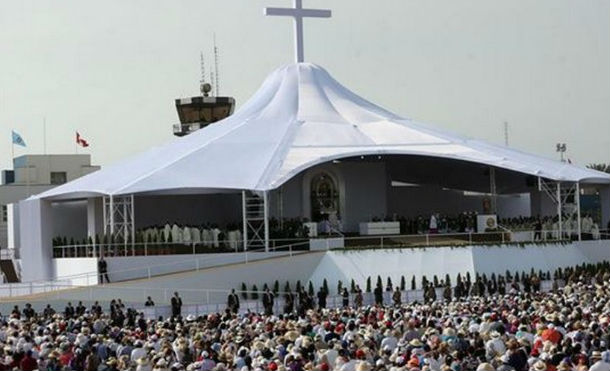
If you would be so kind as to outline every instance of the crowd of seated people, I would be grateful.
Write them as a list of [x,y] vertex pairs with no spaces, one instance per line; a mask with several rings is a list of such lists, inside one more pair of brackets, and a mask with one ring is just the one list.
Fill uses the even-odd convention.
[[[549,216],[541,217],[529,217],[507,218],[501,219],[500,224],[504,227],[512,231],[535,231],[536,235],[536,239],[559,239],[559,218],[556,216]],[[601,239],[601,233],[599,225],[590,214],[583,214],[581,217],[581,235],[583,239]],[[576,216],[563,216],[561,226],[562,234],[561,238],[570,239],[578,239],[578,221]]]
[[[598,371],[610,369],[610,275],[605,267],[596,271],[575,269],[567,278],[566,286],[546,292],[511,287],[505,295],[471,295],[449,300],[429,298],[427,302],[399,303],[379,303],[359,306],[348,302],[341,308],[329,309],[315,304],[302,313],[261,313],[227,310],[223,312],[182,316],[182,302],[177,294],[172,299],[172,317],[152,319],[116,300],[108,307],[97,302],[90,307],[81,304],[59,308],[47,307],[39,313],[28,305],[22,310],[17,307],[0,321],[0,370],[93,371],[163,371],[178,370],[229,371],[499,371]],[[146,305],[155,305],[150,299]]]
[[243,239],[241,230],[239,225],[235,224],[229,224],[224,228],[221,229],[217,224],[206,223],[202,225],[170,223],[168,222],[163,225],[150,226],[141,230],[136,233],[136,238],[148,243],[169,243],[191,245],[191,244],[209,246],[218,248],[222,244],[228,244],[230,248],[235,248]]
[[396,218],[401,224],[401,233],[408,234],[444,233],[461,233],[476,232],[476,224],[477,212],[465,212],[453,215],[443,214],[432,214],[428,216],[424,216],[420,215],[416,217],[406,218],[402,217]]
[[[243,227],[241,223],[230,223],[222,227],[216,224],[207,223],[202,225],[169,223],[162,225],[153,225],[136,231],[135,241],[139,244],[160,245],[169,243],[177,245],[199,245],[215,248],[221,247],[233,250],[238,249],[243,243]],[[400,223],[400,234],[411,235],[434,233],[444,234],[453,233],[476,233],[477,212],[464,212],[455,215],[441,214],[419,215],[415,217],[394,216],[381,219],[373,217],[372,221],[395,221]],[[311,223],[307,218],[288,218],[280,220],[272,217],[269,221],[269,237],[274,240],[299,239],[312,237],[318,234],[330,234],[334,231],[342,232],[341,219],[325,219],[318,223]],[[535,239],[544,240],[559,239],[559,223],[557,215],[543,217],[525,217],[499,218],[498,223],[502,230],[535,232]],[[608,230],[601,231],[598,223],[588,213],[581,216],[581,234],[583,239],[593,239],[608,238]],[[80,245],[109,244],[108,240],[97,236],[94,242],[91,238],[81,241],[69,240],[65,237],[57,237],[52,240],[55,247]],[[577,239],[578,224],[575,216],[569,217],[565,216],[562,221],[562,239]],[[316,228],[315,233],[310,234],[310,228]],[[115,243],[122,241],[111,241]]]

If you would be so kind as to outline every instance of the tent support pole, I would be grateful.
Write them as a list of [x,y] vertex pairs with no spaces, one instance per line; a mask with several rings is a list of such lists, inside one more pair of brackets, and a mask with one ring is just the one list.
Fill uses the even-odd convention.
[[496,185],[495,168],[493,167],[489,167],[490,188],[491,198],[491,210],[490,210],[492,214],[497,214],[497,192]]
[[563,228],[562,223],[563,225],[562,216],[562,208],[561,189],[561,185],[559,181],[556,184],[557,209],[558,219],[558,231],[559,235],[558,237],[560,240],[563,239]]
[[576,182],[575,189],[575,200],[577,212],[577,224],[578,222],[577,229],[578,239],[580,242],[582,237],[581,234],[581,215],[580,194],[580,186],[579,182]]
[[268,192],[264,190],[263,194],[264,210],[264,239],[265,251],[268,252],[269,250],[269,215]]
[[248,239],[248,230],[246,210],[246,191],[242,189],[242,212],[243,234],[243,252],[247,251]]
[[135,241],[136,243],[135,236],[135,201],[134,196],[135,195],[131,194],[131,213],[130,217],[131,221],[131,235],[132,251],[135,256]]
[[110,195],[109,198],[109,205],[110,219],[109,217],[110,223],[110,233],[112,239],[114,236],[114,204],[113,195]]
[[107,202],[108,200],[106,196],[104,196],[103,195],[102,200],[103,224],[103,232],[104,236],[107,236],[108,230],[108,223]]

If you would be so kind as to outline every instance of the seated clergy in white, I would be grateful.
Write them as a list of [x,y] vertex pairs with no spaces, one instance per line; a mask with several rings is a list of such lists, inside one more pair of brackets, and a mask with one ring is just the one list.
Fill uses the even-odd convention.
[[189,245],[191,242],[191,230],[189,226],[185,226],[182,231],[182,241],[185,245]]
[[556,220],[552,225],[553,236],[552,234],[553,239],[558,239],[560,237],[559,234],[559,224]]
[[221,232],[218,228],[214,228],[211,232],[212,232],[212,245],[215,247],[219,247],[219,236]]
[[213,241],[212,233],[210,229],[203,229],[202,234],[202,241],[205,247],[206,246],[211,246]]
[[570,238],[570,237],[572,234],[572,222],[568,220],[564,220],[562,224],[563,224],[563,236],[560,237],[564,238]]
[[236,233],[238,244],[238,248],[243,245],[243,236],[241,231],[239,230],[237,230]]
[[172,229],[169,223],[166,223],[164,227],[162,237],[163,237],[163,241],[167,241],[168,240],[171,233],[171,229]]
[[182,241],[182,229],[176,224],[175,223],[172,227],[171,236],[172,234],[172,241],[175,243],[181,243]]
[[576,237],[578,234],[578,222],[577,218],[573,218],[570,223],[571,233],[572,238],[576,238]]
[[191,230],[191,239],[194,244],[200,244],[201,242],[201,234],[200,230],[196,227],[192,227]]
[[591,232],[592,238],[596,240],[600,239],[600,233],[599,228],[597,224],[598,223],[593,223],[593,225],[591,228]]
[[227,234],[227,239],[229,243],[230,248],[232,249],[236,249],[238,244],[237,237],[237,232],[239,231],[229,231]]

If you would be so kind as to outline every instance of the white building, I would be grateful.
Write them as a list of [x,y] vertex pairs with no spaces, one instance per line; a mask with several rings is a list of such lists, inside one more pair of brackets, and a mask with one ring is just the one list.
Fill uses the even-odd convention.
[[25,155],[14,158],[12,169],[2,171],[2,183],[0,187],[0,207],[1,211],[0,226],[0,249],[14,248],[13,232],[18,232],[18,228],[13,222],[14,204],[29,197],[40,193],[100,169],[100,167],[91,165],[91,156],[87,154],[71,154],[67,155]]

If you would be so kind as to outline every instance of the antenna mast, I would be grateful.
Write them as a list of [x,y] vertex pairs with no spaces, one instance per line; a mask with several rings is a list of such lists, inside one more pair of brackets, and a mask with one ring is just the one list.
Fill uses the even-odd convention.
[[218,67],[219,63],[218,50],[216,43],[216,37],[214,32],[213,37],[213,42],[214,62],[215,72],[213,82],[214,82],[215,94],[217,96],[219,96],[219,72]]
[[505,121],[504,124],[504,138],[505,146],[509,147],[509,141],[508,126],[508,122]]
[[203,84],[205,83],[205,64],[204,59],[203,52],[200,52],[200,62],[201,76],[200,83]]

